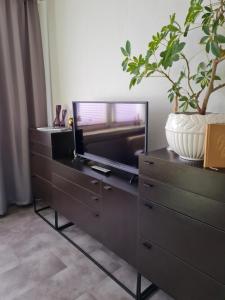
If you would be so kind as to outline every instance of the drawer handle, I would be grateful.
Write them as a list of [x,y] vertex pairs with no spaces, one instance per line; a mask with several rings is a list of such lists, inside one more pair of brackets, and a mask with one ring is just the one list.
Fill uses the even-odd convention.
[[98,200],[99,202],[99,198],[94,196],[93,195],[92,200],[97,202]]
[[152,245],[148,242],[143,242],[143,245],[146,249],[150,250],[152,247]]
[[153,188],[155,186],[152,184],[145,183],[142,185],[146,188]]
[[97,219],[98,217],[99,219],[100,215],[99,213],[95,213],[94,215]]
[[145,164],[149,165],[153,165],[155,163],[151,161],[144,161]]
[[145,204],[143,205],[149,209],[153,209],[153,205],[150,203],[143,203]]
[[96,185],[98,184],[98,181],[97,180],[93,180],[92,179],[91,184]]
[[104,186],[104,188],[107,192],[108,191],[112,190],[112,187],[110,186]]

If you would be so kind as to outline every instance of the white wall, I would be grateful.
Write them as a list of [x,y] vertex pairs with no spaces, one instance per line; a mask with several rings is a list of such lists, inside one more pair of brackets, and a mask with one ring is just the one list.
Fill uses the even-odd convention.
[[[113,100],[150,100],[150,149],[166,146],[164,128],[167,116],[170,110],[170,105],[167,99],[167,91],[170,87],[165,80],[156,78],[145,80],[142,84],[130,91],[128,87],[130,78],[127,73],[122,72],[121,66],[122,56],[120,52],[120,46],[125,44],[126,39],[132,40],[134,54],[145,51],[151,36],[167,23],[169,14],[177,11],[178,19],[182,19],[186,11],[188,4],[188,0],[79,0],[47,0],[49,8],[49,37],[51,64],[53,105],[60,104],[70,108],[72,100],[102,100],[106,99]],[[224,92],[216,95],[210,110],[217,111],[225,110]],[[191,46],[187,51],[191,55],[195,49]]]
[[46,90],[47,106],[47,111],[48,125],[51,126],[53,117],[52,112],[52,99],[51,78],[50,66],[49,53],[49,40],[48,19],[48,15],[47,2],[45,1],[38,1],[38,5],[40,20],[41,30],[42,40],[43,52],[45,71]]

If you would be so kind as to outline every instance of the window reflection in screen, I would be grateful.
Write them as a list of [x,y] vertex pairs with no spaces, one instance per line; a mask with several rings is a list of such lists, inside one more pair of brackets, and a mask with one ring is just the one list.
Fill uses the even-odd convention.
[[99,129],[103,129],[119,127],[123,126],[140,125],[144,125],[145,121],[145,108],[143,104],[119,103],[94,103],[88,102],[90,103],[77,103],[77,125],[85,131],[91,131]]
[[76,115],[75,113],[76,123],[76,149],[77,153],[89,158],[94,156],[96,158],[102,160],[102,158],[119,163],[137,168],[138,164],[138,156],[145,151],[146,122],[146,113],[147,103],[117,102],[112,103],[108,102],[75,102],[74,104]]
[[87,126],[99,124],[103,124],[107,122],[107,104],[105,103],[79,103],[77,106],[78,118],[78,122],[79,126]]

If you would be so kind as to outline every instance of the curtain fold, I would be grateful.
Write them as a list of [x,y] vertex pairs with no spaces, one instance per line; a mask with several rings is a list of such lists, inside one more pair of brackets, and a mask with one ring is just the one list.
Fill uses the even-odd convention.
[[44,69],[39,19],[36,0],[0,0],[0,215],[5,215],[7,208],[12,202],[18,205],[25,205],[31,202],[30,172],[29,157],[29,148],[28,131],[29,127],[45,126],[47,123],[46,100]]

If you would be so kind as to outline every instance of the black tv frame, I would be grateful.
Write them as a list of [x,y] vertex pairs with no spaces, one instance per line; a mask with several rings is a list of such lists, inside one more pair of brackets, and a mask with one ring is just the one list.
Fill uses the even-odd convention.
[[75,117],[77,114],[76,103],[106,103],[131,104],[145,104],[145,145],[144,152],[147,153],[148,151],[148,132],[149,116],[148,109],[149,111],[148,105],[148,101],[107,101],[101,100],[103,101],[98,101],[92,100],[94,101],[74,101],[72,102],[73,108],[73,112],[74,124],[73,128],[74,138],[74,142],[75,148],[74,153],[75,157],[81,157],[101,164],[105,166],[107,166],[121,170],[132,174],[137,175],[139,174],[139,169],[119,162],[108,159],[107,158],[88,153],[82,154],[77,153],[76,148],[76,133],[78,128],[77,123],[77,118]]

